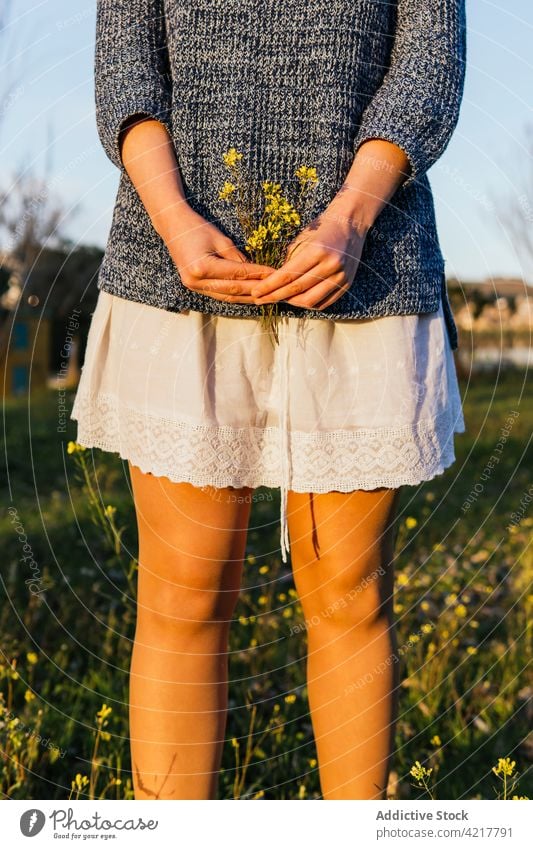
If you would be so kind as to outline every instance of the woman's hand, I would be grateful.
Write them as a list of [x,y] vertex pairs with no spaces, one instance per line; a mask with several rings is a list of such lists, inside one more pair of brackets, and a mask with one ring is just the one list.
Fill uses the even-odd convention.
[[194,291],[221,301],[254,304],[251,288],[273,271],[273,267],[254,264],[213,224],[204,219],[187,202],[172,140],[164,124],[148,116],[138,119],[145,113],[138,113],[126,121],[120,137],[120,152],[124,166],[149,216],[155,230],[164,241],[186,287]]
[[181,209],[174,222],[168,219],[163,223],[154,223],[164,241],[186,287],[196,292],[225,302],[254,304],[255,300],[251,293],[252,287],[274,271],[272,267],[253,263],[238,249],[230,238],[226,236],[213,224],[207,221],[187,204],[180,205]]
[[292,242],[284,265],[251,289],[257,305],[282,300],[299,307],[314,309],[324,309],[337,300],[350,288],[356,275],[366,237],[380,213],[390,200],[410,169],[409,159],[401,148],[385,139],[371,138],[360,145],[343,185],[323,213],[307,226]]
[[358,223],[348,215],[345,205],[334,199],[323,213],[302,230],[290,244],[284,264],[251,289],[255,304],[264,304],[282,300],[293,305],[309,309],[323,309],[338,300],[352,285],[358,268],[368,228]]

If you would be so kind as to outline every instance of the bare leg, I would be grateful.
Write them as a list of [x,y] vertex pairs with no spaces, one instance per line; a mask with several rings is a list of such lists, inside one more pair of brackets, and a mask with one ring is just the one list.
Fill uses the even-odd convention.
[[394,521],[399,490],[380,489],[347,493],[307,494],[289,492],[288,506],[292,561],[295,581],[307,624],[308,640],[307,672],[309,700],[318,755],[322,794],[325,799],[385,799],[397,709],[397,663],[393,661],[396,647],[393,619],[393,583]]
[[[251,489],[200,488],[143,473],[130,464],[139,535],[139,560],[137,620],[130,674],[130,729],[133,778],[136,799],[212,799],[217,797],[217,781],[226,725],[228,674],[227,643],[230,623],[239,594],[251,501]],[[249,502],[239,503],[237,498],[247,495]]]

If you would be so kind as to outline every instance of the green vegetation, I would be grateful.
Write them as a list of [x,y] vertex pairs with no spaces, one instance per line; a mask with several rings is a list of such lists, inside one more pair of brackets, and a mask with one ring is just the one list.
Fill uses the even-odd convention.
[[[403,680],[391,792],[397,798],[495,798],[532,796],[531,690],[525,674],[531,651],[532,512],[533,424],[533,378],[518,370],[497,376],[475,376],[470,385],[461,384],[468,434],[456,436],[457,461],[446,473],[419,487],[404,487],[399,521],[395,602]],[[127,721],[128,671],[135,612],[136,526],[125,461],[97,450],[68,453],[67,444],[76,437],[75,424],[69,421],[66,433],[58,432],[58,395],[49,392],[6,404],[4,471],[5,490],[0,532],[2,540],[0,652],[0,793],[13,799],[132,798]],[[230,713],[221,779],[222,798],[319,798],[318,774],[305,688],[305,627],[291,577],[278,556],[278,489],[272,499],[254,500],[243,590],[232,631]]]

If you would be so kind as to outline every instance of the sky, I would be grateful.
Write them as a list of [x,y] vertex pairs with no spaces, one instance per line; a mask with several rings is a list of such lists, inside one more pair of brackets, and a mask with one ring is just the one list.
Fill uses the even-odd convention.
[[[524,197],[526,179],[533,186],[533,147],[526,134],[533,125],[532,107],[533,77],[531,46],[533,39],[533,3],[529,0],[467,0],[467,72],[460,117],[449,146],[428,173],[434,195],[439,237],[448,275],[466,281],[501,276],[519,276],[533,283],[533,270],[510,236],[504,212],[510,199]],[[105,247],[120,173],[105,156],[97,135],[94,114],[93,71],[95,0],[16,0],[8,25],[9,52],[0,48],[0,78],[11,80],[12,88],[0,120],[0,185],[8,185],[17,171],[29,169],[37,178],[48,174],[51,197],[59,198],[66,211],[62,231],[76,242]]]

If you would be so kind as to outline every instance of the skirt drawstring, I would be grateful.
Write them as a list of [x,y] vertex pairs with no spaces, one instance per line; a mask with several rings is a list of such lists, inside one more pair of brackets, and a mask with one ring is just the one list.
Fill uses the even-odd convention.
[[[280,354],[280,373],[279,420],[281,448],[281,464],[280,499],[281,503],[280,512],[280,539],[282,562],[287,563],[287,553],[289,549],[289,539],[287,517],[287,493],[289,485],[289,436],[288,432],[289,406],[289,351],[288,324],[284,323],[287,319],[281,318],[278,327]],[[287,334],[283,331],[287,327]]]

